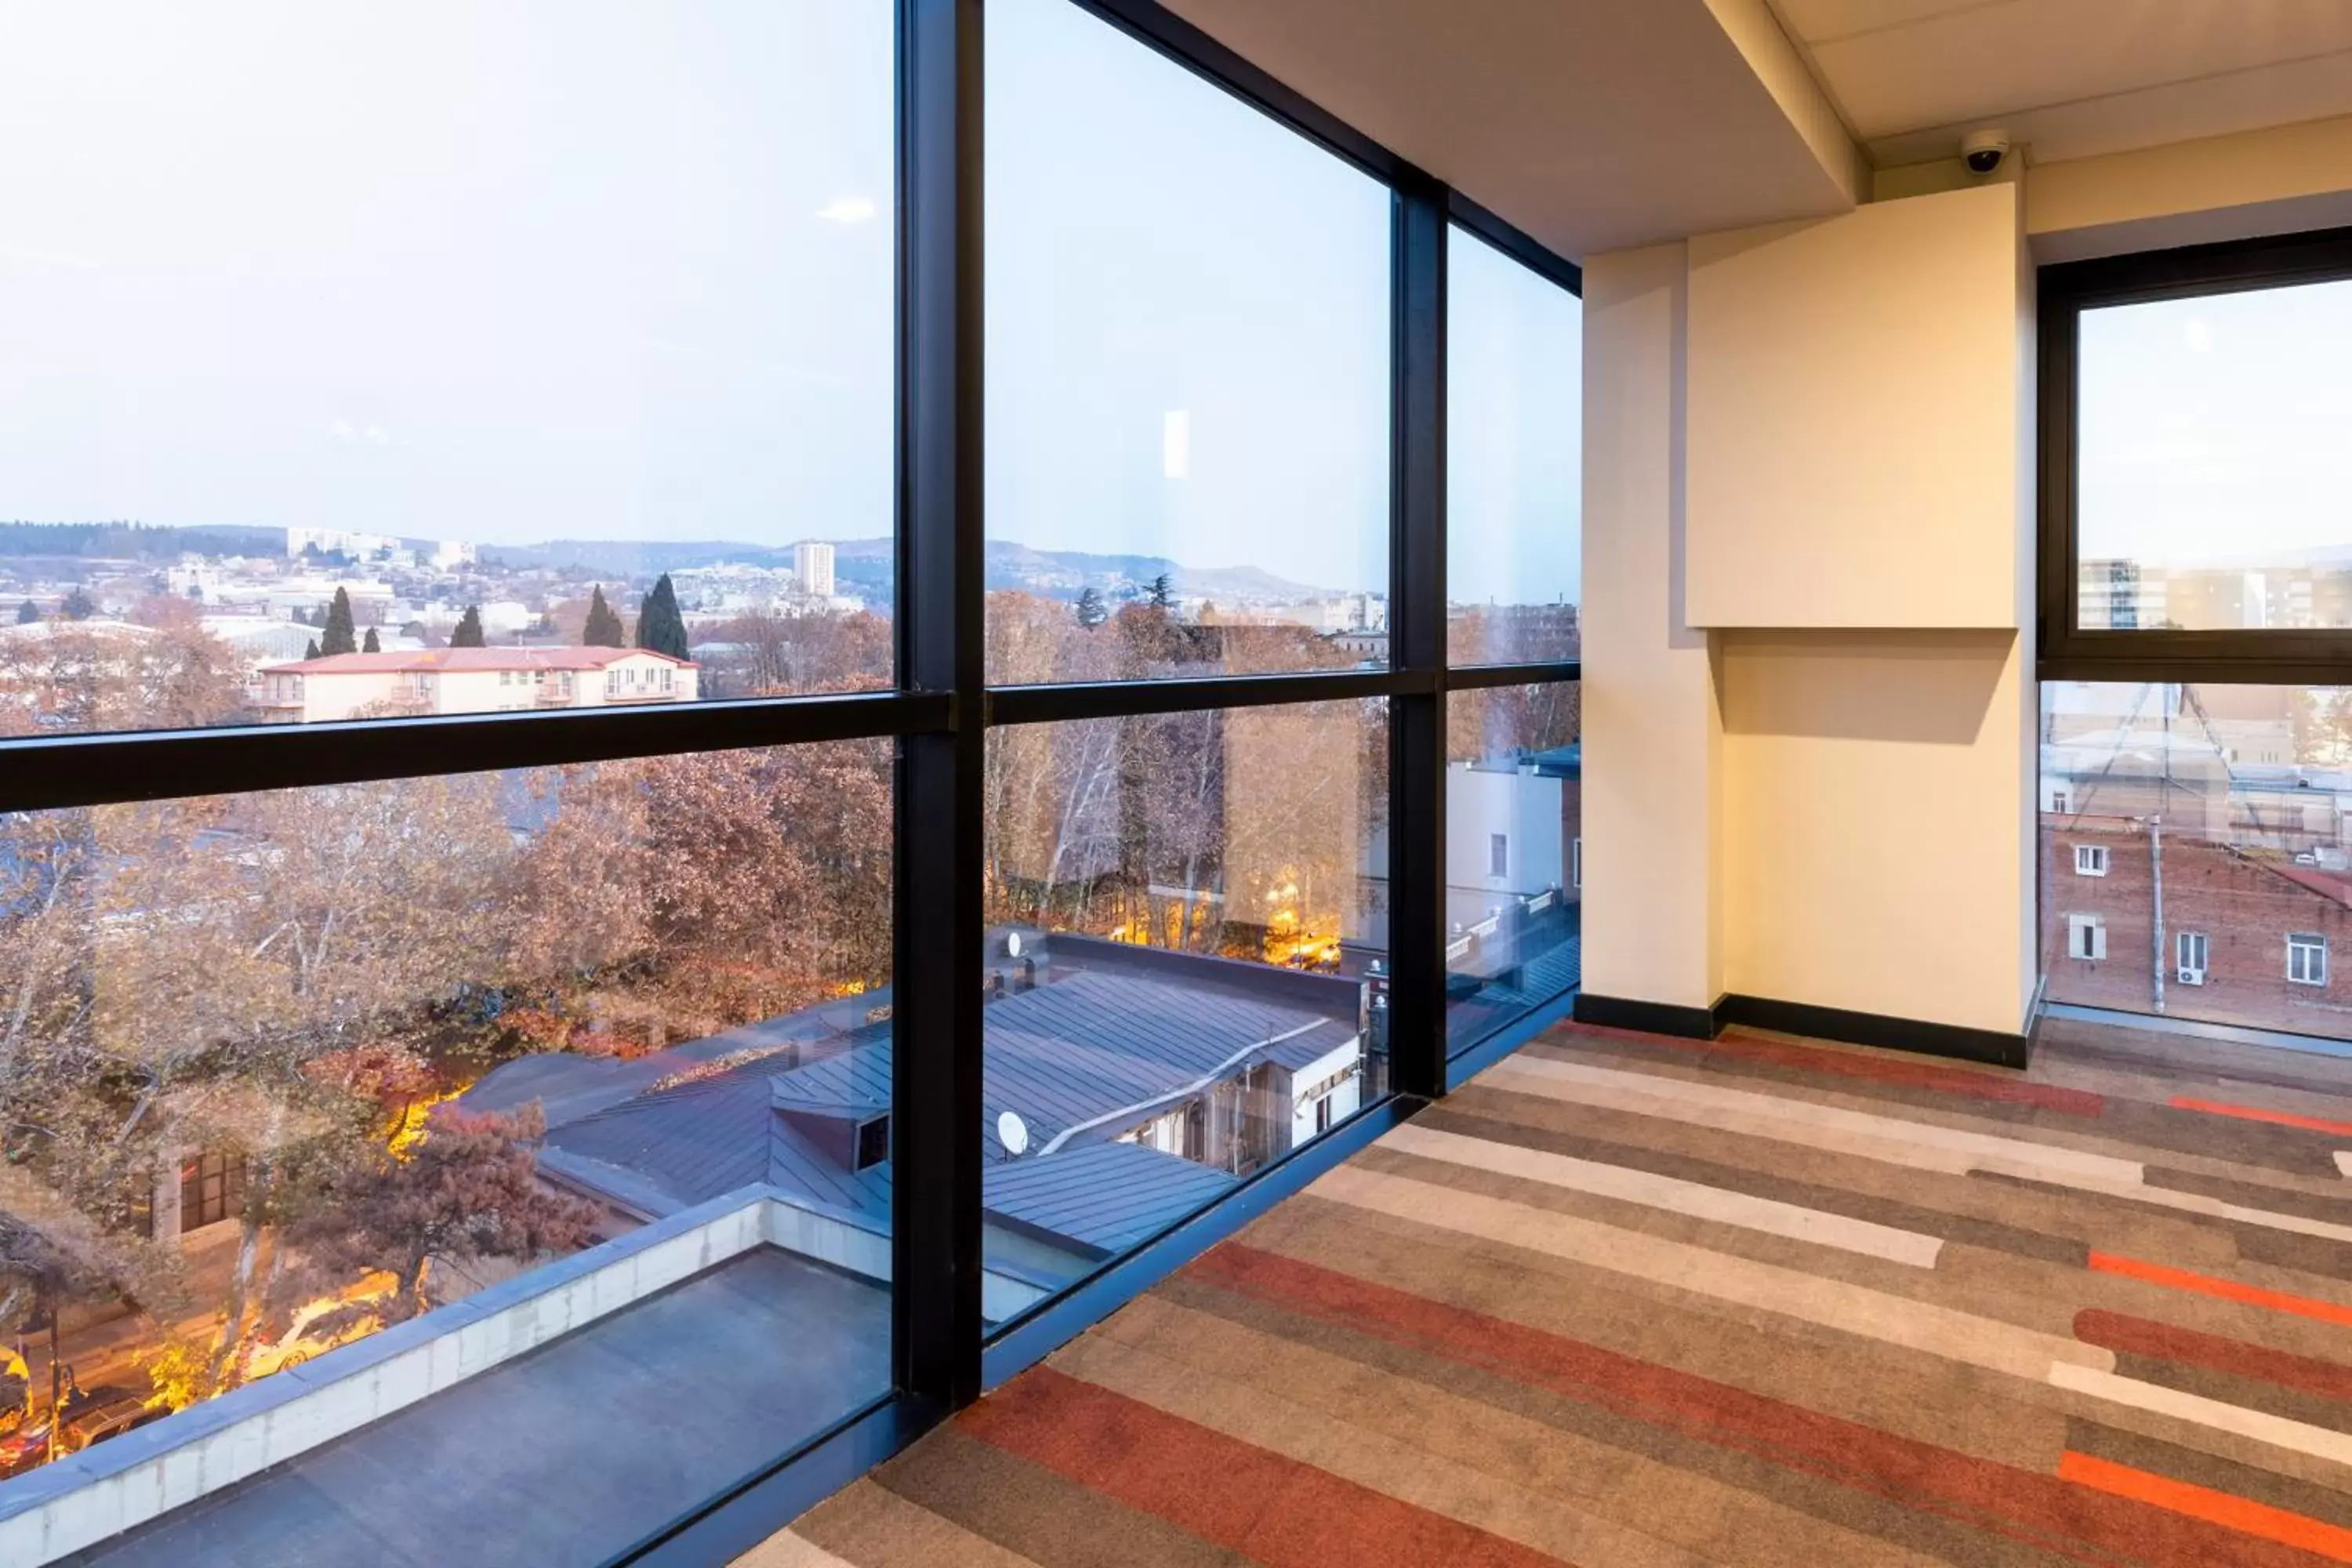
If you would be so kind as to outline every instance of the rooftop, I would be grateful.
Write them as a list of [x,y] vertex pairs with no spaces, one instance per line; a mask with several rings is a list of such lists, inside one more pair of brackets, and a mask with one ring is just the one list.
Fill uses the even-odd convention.
[[[68,1561],[119,1568],[178,1568],[192,1563],[435,1568],[455,1562],[552,1564],[601,1563],[709,1497],[717,1479],[741,1477],[889,1385],[887,1288],[763,1246],[234,1487]],[[784,1342],[823,1346],[818,1353],[775,1355]]]

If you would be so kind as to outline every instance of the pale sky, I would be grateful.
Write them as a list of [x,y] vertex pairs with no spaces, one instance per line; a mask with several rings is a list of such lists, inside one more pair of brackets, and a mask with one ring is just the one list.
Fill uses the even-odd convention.
[[[560,537],[789,541],[882,535],[892,526],[892,7],[883,0],[13,0],[0,8],[0,519],[330,526],[512,543]],[[1385,584],[1389,196],[1379,185],[1061,0],[992,0],[989,11],[989,534],[1042,547],[1166,554],[1192,566],[1249,564],[1319,586]],[[1477,471],[1456,476],[1455,512],[1483,536],[1504,515],[1547,521],[1548,542],[1454,554],[1455,596],[1546,599],[1575,589],[1575,301],[1547,312],[1497,257],[1456,305],[1456,387],[1485,385]],[[1189,434],[1183,478],[1168,478],[1162,445],[1173,413]],[[1554,365],[1504,326],[1525,319],[1562,358]]]
[[2326,550],[2352,561],[2352,282],[2334,282],[2085,311],[2081,328],[2080,477],[2081,554],[2087,559],[2126,556],[2151,563],[2294,563],[2284,552]]

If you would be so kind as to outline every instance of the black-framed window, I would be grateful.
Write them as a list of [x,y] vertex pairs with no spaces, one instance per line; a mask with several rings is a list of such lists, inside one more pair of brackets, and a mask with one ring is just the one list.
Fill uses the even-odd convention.
[[2352,230],[2336,230],[2047,266],[2040,271],[2042,453],[2041,669],[2065,679],[2283,681],[2337,679],[2352,655],[2352,533],[2334,502],[2352,476],[2334,433],[2352,413],[2352,395],[2331,369],[2352,347]]
[[[1456,1047],[1528,1009],[1525,964],[1458,965],[1449,899],[1449,765],[1507,767],[1550,804],[1514,808],[1505,881],[1554,954],[1576,878],[1570,791],[1578,665],[1559,638],[1450,660],[1448,374],[1452,255],[1464,246],[1570,317],[1577,269],[1156,7],[1134,0],[1006,0],[989,36],[1042,92],[1058,80],[1023,17],[1170,82],[1177,147],[1190,112],[1255,150],[1263,217],[1315,217],[1277,276],[1263,251],[1189,230],[1202,278],[1192,374],[1244,378],[1256,352],[1337,431],[1312,481],[1282,472],[1355,615],[1224,620],[1127,572],[1141,610],[1217,657],[1047,663],[1041,676],[998,661],[992,352],[1057,323],[1018,250],[995,249],[979,0],[711,5],[593,43],[547,69],[465,73],[517,43],[512,22],[468,21],[461,49],[420,26],[390,54],[333,50],[349,98],[278,79],[323,33],[224,59],[173,133],[218,155],[194,191],[408,123],[373,74],[436,82],[485,116],[488,154],[461,171],[352,158],[341,176],[432,220],[389,237],[353,217],[306,250],[219,203],[187,249],[147,259],[201,282],[197,238],[229,272],[310,257],[324,305],[280,289],[298,358],[248,379],[290,395],[397,390],[422,421],[326,413],[320,440],[352,463],[427,465],[424,436],[531,433],[582,453],[600,522],[567,532],[458,536],[334,522],[276,526],[273,581],[301,575],[301,658],[269,650],[199,662],[236,711],[169,704],[187,696],[179,671],[90,643],[118,548],[137,587],[152,541],[62,515],[77,532],[0,671],[0,947],[29,1016],[98,1070],[69,1126],[51,1084],[0,1081],[51,1124],[16,1117],[10,1162],[71,1191],[83,1220],[135,1230],[142,1183],[175,1177],[188,1149],[241,1156],[243,1215],[274,1241],[299,1232],[317,1289],[392,1275],[363,1324],[527,1297],[752,1192],[763,1279],[744,1288],[789,1305],[777,1268],[827,1293],[745,1370],[761,1474],[789,1463],[836,1417],[899,1408],[936,1414],[979,1394],[984,1344],[1001,1345],[1077,1283],[1397,1096],[1434,1096]],[[428,1264],[361,1255],[394,1188],[455,1159],[519,1184],[527,1233]],[[1146,390],[1142,468],[1155,486],[1275,462],[1255,416],[1213,387]],[[455,593],[446,640],[382,700],[338,706],[330,687],[409,637],[307,574],[411,573]],[[253,1340],[225,1368],[308,1361],[339,1347],[276,1273],[263,1284],[230,1263]],[[43,406],[41,426],[89,415],[132,480],[181,458],[118,385]],[[97,355],[94,374],[236,388],[219,345],[152,313],[147,358]],[[446,292],[501,319],[406,343],[353,302],[371,267],[415,309]],[[224,562],[205,547],[161,566],[145,649],[219,606]],[[89,313],[89,260],[63,228],[0,308]],[[308,150],[226,134],[289,92],[332,111]],[[1085,602],[1097,584],[1038,581],[1023,613],[1063,640],[1105,629]],[[536,294],[501,269],[549,247],[594,251],[583,212],[635,226]],[[485,458],[426,477],[468,475],[532,517],[557,469]],[[1092,507],[1111,492],[1055,489],[1050,445],[1000,419],[1042,505]],[[55,393],[67,354],[0,365],[0,410]],[[1182,565],[1300,581],[1271,558],[1183,560],[1196,534],[1129,535]],[[1492,391],[1515,416],[1520,466],[1536,451],[1511,388],[1463,387],[1455,438],[1482,433]],[[1123,191],[1075,213],[1055,237],[1115,244]],[[720,1504],[741,1469],[709,1476],[657,1539]],[[563,100],[530,106],[457,90],[495,78]],[[92,165],[100,195],[153,179],[134,160]],[[494,203],[471,248],[447,239],[467,200]],[[1053,1101],[1079,1055],[1101,1106]],[[1118,982],[1134,1014],[1102,1035],[1100,981]],[[102,75],[101,47],[61,33],[48,47]],[[609,426],[548,413],[603,389]],[[1355,284],[1317,296],[1318,243]],[[492,596],[497,574],[531,579],[536,595]],[[1482,521],[1479,547],[1508,551],[1508,526]],[[779,94],[784,62],[824,79]]]
[[1447,520],[1450,659],[1458,666],[1576,658],[1580,647],[1581,300],[1576,294],[1457,225],[1449,231]]

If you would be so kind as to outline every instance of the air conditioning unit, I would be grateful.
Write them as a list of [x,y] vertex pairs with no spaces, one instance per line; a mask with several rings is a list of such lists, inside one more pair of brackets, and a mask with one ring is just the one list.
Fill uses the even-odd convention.
[[2178,984],[2188,985],[2202,985],[2205,982],[2205,971],[2200,968],[2181,967],[2177,970]]

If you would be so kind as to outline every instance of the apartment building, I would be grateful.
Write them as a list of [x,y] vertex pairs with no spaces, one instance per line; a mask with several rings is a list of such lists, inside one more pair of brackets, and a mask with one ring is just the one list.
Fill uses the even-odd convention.
[[342,654],[267,666],[257,671],[255,707],[267,722],[318,722],[362,717],[512,712],[697,700],[698,667],[694,661],[641,649],[591,647],[479,647]]

